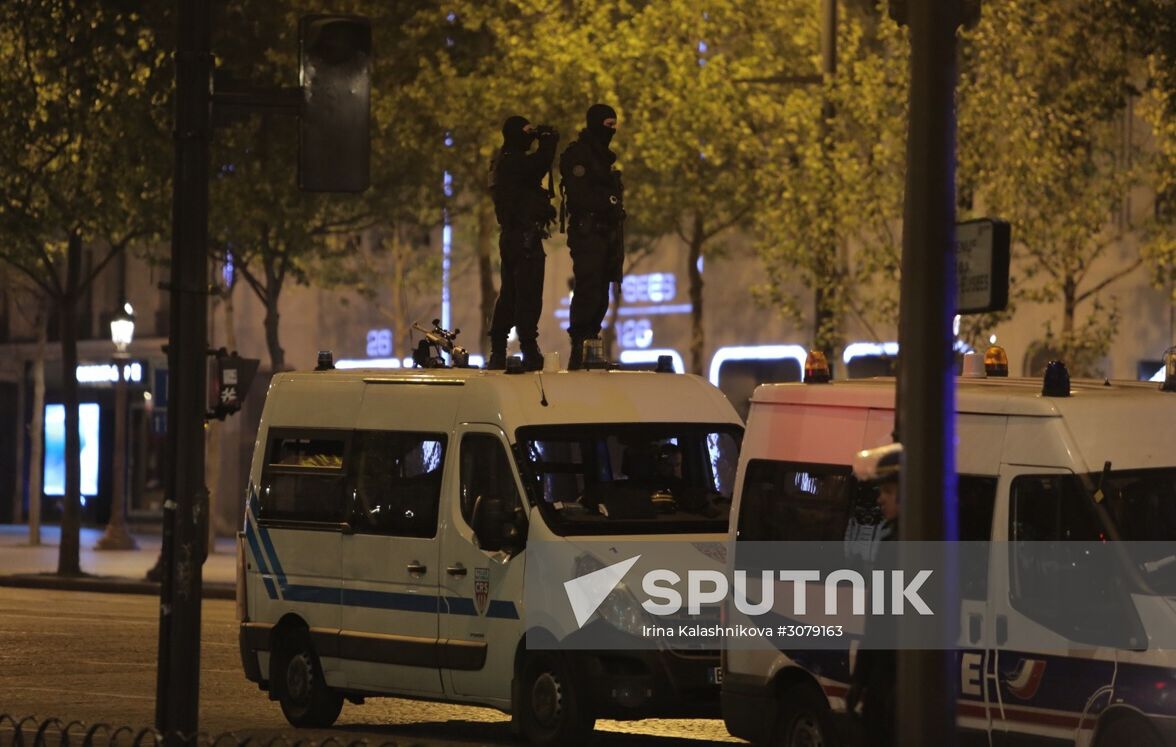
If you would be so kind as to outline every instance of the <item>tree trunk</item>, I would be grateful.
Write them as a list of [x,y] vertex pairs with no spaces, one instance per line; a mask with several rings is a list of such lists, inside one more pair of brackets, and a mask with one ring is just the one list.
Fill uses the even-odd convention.
[[494,238],[496,223],[492,202],[488,199],[480,199],[477,211],[477,255],[480,285],[480,331],[479,344],[488,351],[489,329],[497,296],[493,268]]
[[392,337],[391,357],[402,358],[412,353],[410,342],[411,332],[407,319],[406,290],[404,286],[404,278],[406,267],[406,258],[405,243],[402,239],[402,231],[398,228],[392,228],[380,238],[381,244],[386,246],[390,262],[388,268],[390,276],[387,283],[389,298],[387,317],[391,325]]
[[819,247],[815,249],[819,254],[816,264],[814,295],[814,324],[813,349],[823,352],[829,362],[833,364],[835,349],[841,341],[840,333],[839,307],[841,300],[839,286],[844,270],[838,256],[837,246],[832,245]]
[[36,300],[35,322],[37,330],[37,340],[33,363],[33,395],[31,419],[29,472],[28,483],[29,509],[29,544],[34,545],[41,545],[41,525],[44,423],[45,381],[45,350],[48,336],[47,307],[48,299],[42,296]]
[[264,319],[264,325],[267,347],[271,360],[271,370],[275,373],[286,370],[286,364],[284,356],[284,349],[280,346],[279,331],[279,323],[280,315],[278,309],[278,298],[272,294],[267,294],[266,303],[266,311]]
[[1063,284],[1063,317],[1062,330],[1063,336],[1067,337],[1073,332],[1076,302],[1076,283],[1072,275],[1067,274],[1064,279]]
[[704,375],[704,363],[705,335],[703,309],[703,279],[699,264],[702,257],[702,247],[704,240],[702,215],[695,214],[689,244],[688,267],[689,293],[691,310],[690,371],[697,375]]
[[264,325],[267,349],[271,360],[271,371],[275,373],[287,370],[284,351],[280,344],[279,327],[280,318],[279,305],[285,274],[285,268],[282,257],[274,249],[269,241],[269,230],[266,226],[262,231],[262,262],[265,279],[264,292],[265,313]]
[[79,396],[76,370],[78,361],[77,344],[77,308],[82,249],[81,235],[74,231],[69,238],[67,250],[67,271],[65,291],[61,299],[62,390],[65,415],[65,488],[59,552],[58,575],[80,576],[80,460],[81,448],[79,428]]

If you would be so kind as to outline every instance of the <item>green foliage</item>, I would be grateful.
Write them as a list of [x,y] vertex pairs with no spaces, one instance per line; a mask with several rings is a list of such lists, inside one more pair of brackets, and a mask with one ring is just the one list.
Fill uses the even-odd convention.
[[0,4],[0,96],[5,102],[5,115],[0,121],[0,225],[6,240],[0,244],[0,258],[14,265],[51,295],[80,290],[66,288],[58,267],[69,235],[108,250],[102,265],[129,244],[153,239],[163,231],[167,215],[169,167],[166,108],[171,71],[166,49],[160,47],[160,20],[127,9],[127,4],[110,1],[83,3],[67,0],[14,0]]
[[[437,222],[440,218],[438,147],[429,148],[429,139],[440,140],[429,118],[420,116],[423,91],[411,85],[416,76],[421,28],[433,28],[419,19],[436,8],[418,3],[381,3],[356,0],[332,11],[358,13],[373,19],[373,40],[371,173],[373,186],[363,195],[310,194],[299,190],[296,183],[297,123],[291,116],[258,115],[216,130],[214,138],[210,228],[214,254],[223,257],[232,254],[236,269],[266,308],[265,328],[272,369],[286,367],[279,329],[279,300],[287,283],[379,291],[356,287],[373,280],[359,248],[361,232],[376,227],[390,232]],[[262,89],[294,84],[297,71],[297,32],[299,16],[319,10],[312,4],[251,0],[225,7],[215,25],[224,32],[215,42],[222,71]],[[417,254],[428,245],[420,241],[412,247]]]
[[[163,118],[171,69],[159,35],[163,18],[141,15],[163,9],[131,10],[129,4],[108,0],[83,3],[72,0],[10,0],[0,4],[0,97],[6,104],[0,125],[0,260],[18,271],[56,307],[60,321],[63,402],[65,406],[65,491],[58,573],[79,574],[80,448],[77,433],[77,307],[82,294],[111,259],[132,245],[145,245],[162,232],[166,218],[169,147]],[[100,251],[99,259],[83,273],[82,254],[85,245]]]
[[[814,326],[812,344],[824,350],[839,345],[847,316],[851,316],[868,329],[879,323],[893,324],[897,318],[897,289],[905,167],[907,59],[910,52],[904,34],[892,23],[881,18],[877,8],[843,12],[838,29],[838,67],[836,75],[817,85],[795,86],[779,90],[780,104],[767,168],[772,174],[763,208],[757,214],[758,247],[767,272],[766,282],[756,291],[759,298],[777,306],[781,312],[798,321],[807,317]],[[796,293],[797,282],[815,297],[812,315],[804,313]],[[808,8],[813,19],[804,27],[809,50],[819,47],[814,8]],[[816,71],[819,60],[811,53],[804,70]]]
[[966,37],[959,95],[960,180],[988,212],[1013,223],[1014,259],[1023,277],[1018,297],[1027,302],[1061,305],[1057,327],[1047,327],[1047,341],[1078,375],[1096,373],[1094,366],[1108,351],[1119,321],[1113,302],[1099,299],[1105,289],[1140,265],[1137,259],[1113,271],[1094,283],[1090,271],[1124,238],[1125,222],[1118,214],[1126,193],[1142,179],[1134,153],[1124,145],[1122,131],[1133,61],[1128,32],[1108,10],[1108,4],[1095,0],[1006,0],[985,4],[981,23]]

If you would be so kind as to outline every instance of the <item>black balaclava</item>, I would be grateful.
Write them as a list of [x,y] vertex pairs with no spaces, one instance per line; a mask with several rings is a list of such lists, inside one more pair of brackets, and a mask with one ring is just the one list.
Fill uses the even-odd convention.
[[615,110],[607,104],[593,104],[588,110],[586,119],[588,132],[603,146],[607,147],[616,131],[614,127],[607,127],[603,125],[604,120],[617,117]]
[[522,129],[530,123],[528,119],[517,114],[506,119],[502,129],[504,141],[503,149],[526,152],[534,139],[534,134],[526,132]]

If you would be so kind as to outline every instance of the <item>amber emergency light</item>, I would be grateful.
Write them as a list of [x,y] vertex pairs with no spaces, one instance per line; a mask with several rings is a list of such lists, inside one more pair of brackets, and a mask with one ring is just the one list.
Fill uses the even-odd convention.
[[805,361],[804,376],[804,383],[808,384],[817,383],[829,383],[831,379],[830,369],[825,354],[820,351],[813,350],[808,353]]
[[993,345],[987,348],[984,357],[984,365],[987,376],[994,377],[1007,377],[1009,373],[1008,357],[1006,352],[1001,346]]

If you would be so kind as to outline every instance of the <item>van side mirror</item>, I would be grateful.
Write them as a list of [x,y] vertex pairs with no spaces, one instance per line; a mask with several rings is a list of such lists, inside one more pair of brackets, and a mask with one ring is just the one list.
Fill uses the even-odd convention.
[[503,551],[512,556],[524,549],[526,543],[525,518],[520,528],[520,515],[512,504],[501,497],[479,496],[475,503],[471,524],[480,549],[491,551]]

